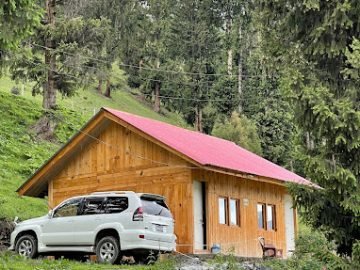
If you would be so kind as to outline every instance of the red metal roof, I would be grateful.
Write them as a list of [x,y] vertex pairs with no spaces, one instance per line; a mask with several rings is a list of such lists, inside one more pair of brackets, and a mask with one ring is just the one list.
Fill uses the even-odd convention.
[[230,170],[242,173],[246,173],[254,175],[267,177],[287,182],[291,182],[308,185],[314,185],[309,181],[302,177],[263,158],[239,146],[232,142],[222,139],[182,128],[158,121],[115,110],[107,108],[103,108],[108,112],[168,146],[204,166],[212,166],[221,169]]

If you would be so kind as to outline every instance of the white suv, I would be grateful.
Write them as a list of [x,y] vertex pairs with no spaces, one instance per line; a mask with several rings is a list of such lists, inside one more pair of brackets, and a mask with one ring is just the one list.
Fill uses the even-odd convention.
[[14,250],[22,256],[33,258],[40,253],[56,255],[64,253],[69,254],[96,254],[99,262],[116,263],[121,255],[131,256],[142,261],[150,251],[169,252],[175,250],[176,240],[174,233],[174,220],[165,202],[164,197],[154,194],[136,193],[129,191],[110,191],[108,192],[97,192],[89,195],[70,198],[66,200],[45,216],[24,221],[16,225],[15,229],[11,235],[11,245],[10,250]]

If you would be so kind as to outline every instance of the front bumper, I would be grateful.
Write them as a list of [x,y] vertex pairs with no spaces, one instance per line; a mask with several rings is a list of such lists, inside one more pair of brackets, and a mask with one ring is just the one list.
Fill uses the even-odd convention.
[[10,238],[10,248],[9,246],[8,250],[13,251],[15,250],[15,239],[18,232],[17,231],[15,227],[15,230],[11,233]]

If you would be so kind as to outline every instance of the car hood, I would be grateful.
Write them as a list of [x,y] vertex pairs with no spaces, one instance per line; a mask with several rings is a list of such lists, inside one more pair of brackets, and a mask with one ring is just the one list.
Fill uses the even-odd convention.
[[49,219],[48,215],[46,215],[36,218],[34,218],[23,221],[19,223],[18,222],[18,226],[28,225],[36,223],[37,224],[42,221],[48,220]]

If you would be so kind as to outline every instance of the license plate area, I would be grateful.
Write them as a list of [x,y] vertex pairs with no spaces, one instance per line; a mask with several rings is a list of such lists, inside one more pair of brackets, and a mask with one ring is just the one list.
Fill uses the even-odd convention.
[[166,226],[162,225],[154,224],[154,231],[164,233],[166,233]]

